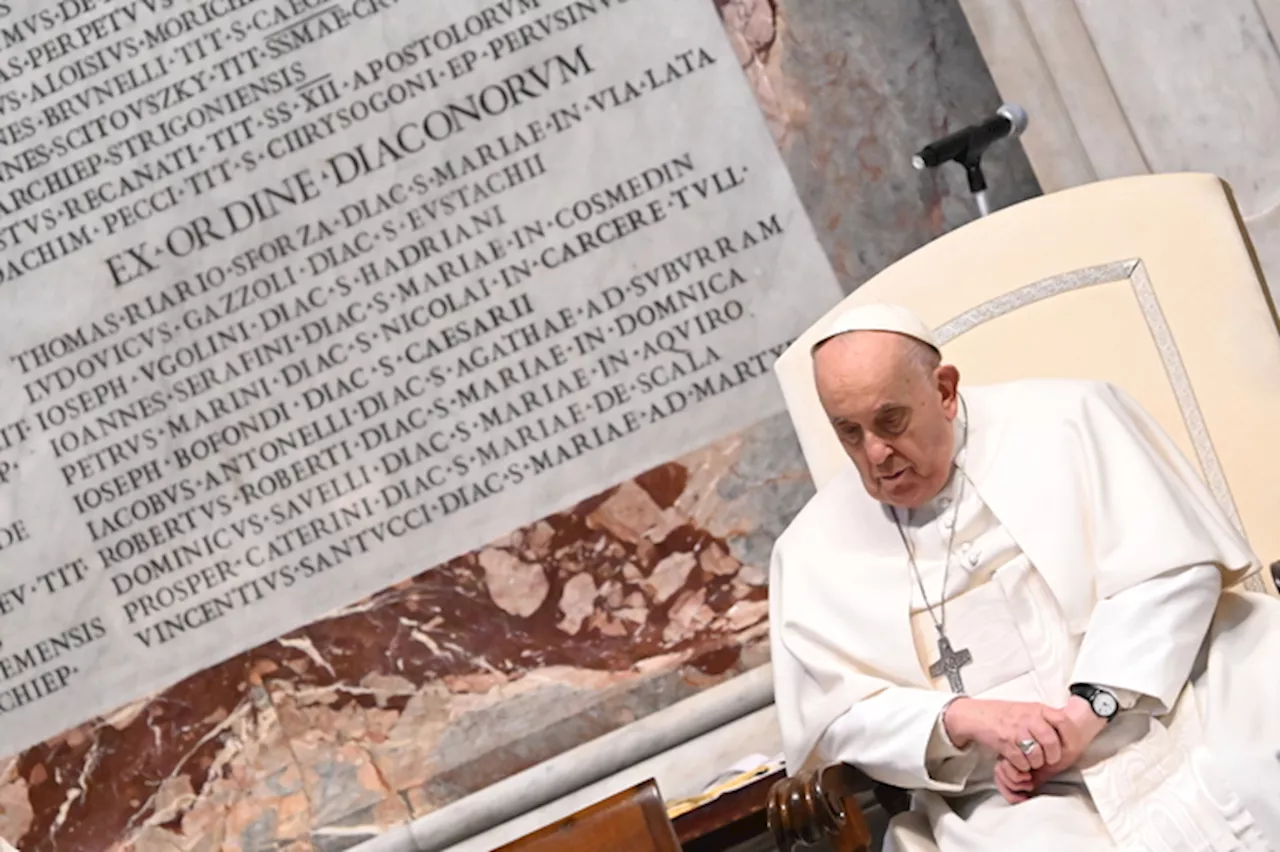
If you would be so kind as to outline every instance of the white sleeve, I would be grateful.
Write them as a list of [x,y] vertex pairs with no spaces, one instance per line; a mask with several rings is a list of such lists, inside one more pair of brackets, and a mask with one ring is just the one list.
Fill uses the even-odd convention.
[[941,723],[941,712],[954,695],[922,689],[891,687],[857,703],[830,725],[819,742],[817,749],[824,762],[844,762],[854,765],[875,780],[905,789],[923,789],[952,793],[961,792],[979,760],[974,745],[959,750],[952,744]]
[[1116,691],[1123,707],[1150,697],[1155,715],[1166,713],[1173,707],[1189,676],[1211,622],[1221,594],[1222,582],[1219,567],[1212,565],[1196,565],[1169,572],[1126,589],[1096,604],[1083,638],[1071,682],[1092,684]]

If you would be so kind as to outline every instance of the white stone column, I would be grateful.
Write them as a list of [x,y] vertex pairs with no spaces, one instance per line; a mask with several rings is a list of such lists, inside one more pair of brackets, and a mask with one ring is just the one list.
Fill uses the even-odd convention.
[[1230,182],[1274,294],[1280,291],[1280,124],[1280,0],[1122,0],[960,0],[1003,98],[1022,104],[1031,114],[1031,125],[1023,138],[1024,148],[1046,193],[1085,182],[1133,174],[1196,171],[1213,173]]

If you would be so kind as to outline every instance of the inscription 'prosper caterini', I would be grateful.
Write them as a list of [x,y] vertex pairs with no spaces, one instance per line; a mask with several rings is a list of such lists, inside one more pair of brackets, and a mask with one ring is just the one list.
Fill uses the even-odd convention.
[[791,339],[840,295],[708,0],[33,0],[0,2],[0,582],[0,752],[11,753],[303,624],[781,409],[769,368]]

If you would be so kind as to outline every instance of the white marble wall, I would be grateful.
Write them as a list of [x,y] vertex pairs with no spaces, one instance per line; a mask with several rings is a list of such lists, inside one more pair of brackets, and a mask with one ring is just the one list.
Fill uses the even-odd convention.
[[1045,192],[1096,180],[1134,174],[1193,171],[1214,173],[1231,183],[1275,297],[1280,290],[1280,126],[1280,0],[960,0],[1002,96],[1025,106],[1033,119],[1022,143]]

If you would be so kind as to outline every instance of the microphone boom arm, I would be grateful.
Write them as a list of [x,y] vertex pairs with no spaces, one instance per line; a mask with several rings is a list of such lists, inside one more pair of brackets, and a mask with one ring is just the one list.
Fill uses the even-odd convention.
[[982,157],[990,146],[1001,139],[1018,137],[1027,126],[1028,118],[1025,110],[1015,104],[1005,104],[1000,107],[995,116],[979,124],[968,126],[926,146],[913,156],[912,163],[917,170],[938,167],[947,162],[957,162],[965,168],[969,190],[973,193],[981,217],[990,213],[986,194],[987,184],[981,165]]

